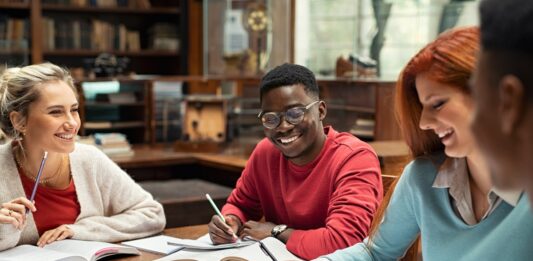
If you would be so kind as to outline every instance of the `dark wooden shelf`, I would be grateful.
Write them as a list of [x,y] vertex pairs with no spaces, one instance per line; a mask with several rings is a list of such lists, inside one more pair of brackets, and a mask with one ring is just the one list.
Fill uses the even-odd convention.
[[164,8],[154,7],[146,9],[137,9],[125,7],[83,7],[63,5],[47,4],[43,4],[42,7],[43,11],[71,12],[90,13],[96,13],[119,14],[130,14],[134,15],[141,14],[161,14],[176,15],[180,13],[179,7],[166,7]]
[[118,129],[139,128],[144,128],[146,124],[142,121],[124,121],[122,122],[114,122],[109,126],[105,126],[97,127],[89,126],[88,128],[87,124],[91,124],[93,122],[86,122],[84,125],[85,130],[105,130]]
[[119,56],[142,57],[151,57],[155,56],[166,57],[175,57],[179,56],[179,53],[174,51],[156,50],[151,50],[129,51],[107,51],[89,50],[75,49],[77,50],[63,49],[56,50],[52,50],[44,51],[43,54],[45,56],[95,56],[100,54],[104,52],[108,52]]
[[30,6],[29,2],[27,3],[6,3],[0,2],[0,9],[4,9],[21,10],[28,10],[29,12]]
[[[180,120],[168,120],[166,125],[171,126],[180,126],[181,124]],[[164,121],[160,120],[156,120],[155,122],[156,126],[163,126],[165,125]]]
[[145,106],[144,102],[137,102],[131,103],[133,102],[123,103],[116,103],[97,101],[85,101],[85,106],[98,107],[103,107],[122,106]]
[[370,113],[374,113],[377,111],[373,108],[369,108],[360,106],[342,105],[330,103],[328,103],[327,107],[328,109],[337,110],[341,110],[351,112]]
[[0,55],[4,56],[7,55],[25,55],[25,54],[29,55],[30,50],[0,50]]

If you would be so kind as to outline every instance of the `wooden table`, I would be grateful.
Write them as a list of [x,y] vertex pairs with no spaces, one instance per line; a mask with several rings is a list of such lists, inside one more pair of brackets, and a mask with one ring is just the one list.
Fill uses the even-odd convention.
[[[207,225],[197,225],[195,226],[191,226],[181,227],[175,228],[165,229],[162,234],[175,237],[187,239],[196,239],[201,236],[207,233],[208,231]],[[149,261],[157,259],[163,257],[163,255],[154,254],[149,252],[141,251],[141,256],[130,256],[122,258],[112,259],[112,260],[135,261]]]

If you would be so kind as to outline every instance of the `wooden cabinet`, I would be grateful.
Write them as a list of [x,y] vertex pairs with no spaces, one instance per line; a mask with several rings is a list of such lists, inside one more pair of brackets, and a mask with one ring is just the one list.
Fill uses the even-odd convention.
[[21,52],[27,53],[31,64],[47,61],[71,68],[84,68],[88,70],[92,65],[92,59],[104,52],[112,54],[119,58],[126,57],[129,61],[125,73],[172,75],[187,73],[187,51],[188,31],[187,0],[108,0],[104,1],[90,0],[77,1],[69,0],[13,0],[9,1],[0,1],[0,39],[25,40],[28,44],[28,48],[2,48],[0,55],[14,56]]

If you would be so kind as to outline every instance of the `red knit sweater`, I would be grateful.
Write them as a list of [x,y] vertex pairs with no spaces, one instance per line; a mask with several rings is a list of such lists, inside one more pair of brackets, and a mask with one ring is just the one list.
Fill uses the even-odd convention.
[[254,150],[242,174],[222,211],[224,215],[231,214],[238,216],[242,221],[257,220],[264,216],[266,221],[278,224],[285,224],[294,229],[287,243],[288,250],[304,259],[311,259],[357,243],[366,237],[374,214],[382,198],[382,187],[379,163],[376,154],[370,146],[348,133],[339,133],[330,127],[323,128],[328,137],[322,150],[315,160],[303,166],[298,166],[287,160],[268,139],[263,139]]

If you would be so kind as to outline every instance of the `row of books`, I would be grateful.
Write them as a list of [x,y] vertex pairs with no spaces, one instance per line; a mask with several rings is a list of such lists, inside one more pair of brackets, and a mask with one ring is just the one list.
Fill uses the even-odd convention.
[[0,15],[0,41],[5,42],[1,47],[2,50],[27,50],[30,37],[29,22],[27,19],[22,19],[16,18]]
[[183,86],[182,82],[174,82],[154,81],[153,89],[154,93],[154,101],[155,113],[154,117],[156,121],[155,137],[157,142],[167,142],[180,139],[181,133],[181,103],[183,96]]
[[86,20],[58,20],[44,16],[42,25],[43,31],[43,46],[45,50],[66,49],[80,49],[104,51],[110,50],[129,51],[140,51],[140,36],[139,31],[132,30],[128,30],[124,24],[112,24],[98,19]]
[[149,0],[43,0],[43,4],[67,5],[74,6],[83,7],[87,6],[98,7],[117,7],[140,8],[150,8],[151,4]]

